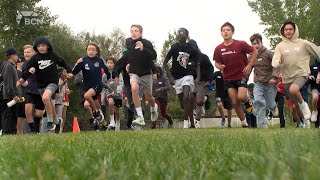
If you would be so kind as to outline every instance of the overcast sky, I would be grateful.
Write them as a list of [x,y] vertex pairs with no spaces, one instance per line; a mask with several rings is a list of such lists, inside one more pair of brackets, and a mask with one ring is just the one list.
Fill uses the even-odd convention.
[[[164,40],[166,40],[168,32],[183,26],[189,30],[191,38],[196,40],[203,53],[208,55],[212,59],[214,48],[223,41],[220,32],[220,28],[223,23],[227,21],[231,22],[235,27],[234,39],[244,40],[249,43],[249,37],[254,33],[263,33],[264,27],[259,25],[260,19],[249,7],[246,0],[226,0],[222,1],[208,0],[139,0],[135,1],[131,0],[91,0],[87,1],[73,0],[41,0],[40,5],[48,7],[52,14],[59,16],[58,21],[65,23],[75,32],[88,31],[98,34],[102,33],[109,34],[115,26],[119,28],[125,33],[129,35],[130,24],[141,24],[144,29],[143,37],[155,42],[158,54],[160,54]],[[269,41],[264,37],[264,45],[269,48]]]

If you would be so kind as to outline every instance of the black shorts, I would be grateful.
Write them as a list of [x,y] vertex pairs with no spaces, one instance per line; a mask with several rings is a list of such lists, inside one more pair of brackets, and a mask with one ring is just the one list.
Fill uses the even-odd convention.
[[25,113],[25,102],[20,102],[22,103],[17,103],[17,117],[24,118],[26,118]]
[[228,80],[224,82],[225,84],[226,89],[232,88],[237,89],[240,87],[248,88],[247,87],[247,83],[248,79],[247,78],[243,78],[239,80]]
[[42,100],[41,96],[38,94],[34,94],[26,93],[25,96],[25,104],[29,104],[27,103],[33,104],[35,105],[35,109],[40,110],[44,110],[45,108],[45,107]]
[[216,103],[221,102],[222,102],[224,108],[228,110],[230,110],[234,107],[232,107],[232,103],[230,97],[228,96],[224,96],[226,97],[216,97]]
[[96,95],[92,97],[94,99],[92,100],[97,100],[99,95],[100,95],[100,94],[102,90],[102,86],[98,85],[94,87],[86,87],[84,88],[84,92],[85,94],[88,90],[92,88],[93,90],[94,88],[94,90],[96,94]]
[[119,108],[122,107],[122,99],[114,99],[114,106]]

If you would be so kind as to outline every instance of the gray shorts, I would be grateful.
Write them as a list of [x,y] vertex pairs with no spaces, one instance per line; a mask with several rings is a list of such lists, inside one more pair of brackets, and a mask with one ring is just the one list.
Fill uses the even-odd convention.
[[42,96],[45,91],[46,90],[50,90],[52,94],[52,99],[55,99],[55,94],[58,89],[59,88],[57,84],[51,83],[49,84],[44,88],[40,89],[37,90],[39,91],[41,96]]
[[202,96],[206,95],[207,90],[206,92],[206,90],[209,88],[206,86],[205,87],[206,82],[199,82],[197,86],[194,87],[194,92],[193,90],[192,94],[196,94],[198,96]]
[[139,89],[143,92],[141,93],[145,93],[151,95],[152,95],[152,88],[153,84],[152,75],[150,74],[151,75],[146,75],[139,77],[137,74],[129,73],[130,79],[130,84],[132,84],[132,82],[137,82],[139,85]]
[[306,76],[301,76],[299,77],[298,77],[291,83],[284,84],[285,90],[288,95],[289,95],[289,99],[293,101],[296,101],[295,97],[290,94],[289,91],[291,85],[294,84],[298,85],[300,90],[307,82],[308,81],[308,77]]

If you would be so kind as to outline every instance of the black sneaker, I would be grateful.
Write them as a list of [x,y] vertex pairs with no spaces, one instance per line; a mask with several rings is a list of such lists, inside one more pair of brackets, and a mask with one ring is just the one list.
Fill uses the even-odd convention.
[[228,125],[228,128],[232,128],[231,125]]
[[205,110],[209,110],[211,105],[210,100],[208,95],[204,95],[208,98],[207,99],[205,102]]
[[47,122],[47,126],[46,131],[54,131],[56,127],[56,125],[52,122]]

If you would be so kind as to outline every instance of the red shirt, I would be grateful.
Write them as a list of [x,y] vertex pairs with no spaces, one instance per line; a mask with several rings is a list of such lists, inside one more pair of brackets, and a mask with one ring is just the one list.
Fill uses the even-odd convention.
[[285,89],[283,84],[282,81],[282,76],[279,76],[278,88],[280,88],[276,91],[283,94],[285,93]]
[[215,48],[214,55],[213,59],[218,63],[223,64],[226,66],[223,72],[223,76],[224,80],[240,80],[243,78],[248,78],[248,75],[246,75],[242,72],[245,67],[248,63],[247,53],[248,54],[249,54],[253,52],[254,48],[246,43],[245,41],[233,40],[232,44],[231,44],[227,46],[223,43],[219,45]]

